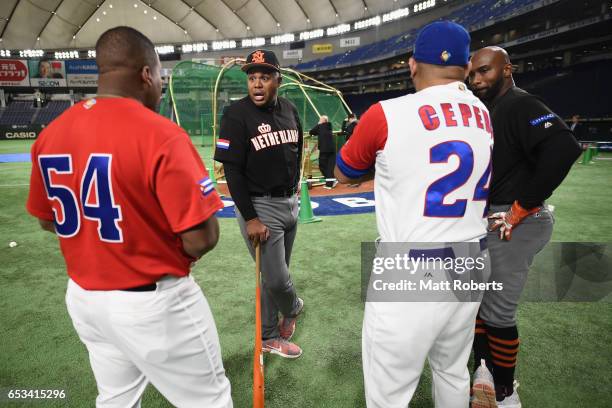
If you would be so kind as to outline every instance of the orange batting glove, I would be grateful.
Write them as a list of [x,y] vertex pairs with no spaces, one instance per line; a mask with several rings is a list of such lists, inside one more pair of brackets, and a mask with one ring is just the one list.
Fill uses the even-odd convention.
[[516,200],[508,211],[495,213],[489,216],[488,219],[494,221],[490,228],[491,232],[499,229],[499,235],[500,239],[509,241],[511,238],[513,229],[517,226],[527,217],[539,211],[542,207],[535,207],[529,210],[523,208]]

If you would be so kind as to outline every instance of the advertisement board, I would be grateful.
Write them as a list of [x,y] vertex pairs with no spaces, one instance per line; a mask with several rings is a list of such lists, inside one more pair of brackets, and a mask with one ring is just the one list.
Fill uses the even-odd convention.
[[66,75],[64,61],[40,59],[42,60],[28,60],[28,64],[30,75],[30,85],[37,87],[66,87]]
[[331,44],[315,44],[312,46],[312,50],[313,54],[317,54],[330,53],[333,51],[333,45]]
[[283,58],[286,59],[302,59],[303,57],[303,53],[301,49],[296,49],[292,50],[283,50]]
[[97,87],[98,83],[98,69],[95,60],[73,60],[65,62],[65,68],[68,86],[75,87]]
[[25,60],[2,59],[0,62],[0,86],[5,87],[25,86],[29,86],[29,79],[27,61]]
[[40,125],[2,125],[0,128],[0,140],[29,140],[36,139],[44,127]]
[[340,41],[340,47],[352,47],[359,46],[360,44],[360,37],[353,37],[349,38],[341,38]]

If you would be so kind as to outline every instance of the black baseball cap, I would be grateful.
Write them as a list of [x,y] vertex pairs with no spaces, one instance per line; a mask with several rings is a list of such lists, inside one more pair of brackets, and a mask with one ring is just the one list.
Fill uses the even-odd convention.
[[257,67],[261,67],[270,69],[276,71],[280,73],[280,65],[276,56],[273,51],[259,49],[252,52],[247,56],[245,64],[241,68],[242,71],[246,72],[252,68]]

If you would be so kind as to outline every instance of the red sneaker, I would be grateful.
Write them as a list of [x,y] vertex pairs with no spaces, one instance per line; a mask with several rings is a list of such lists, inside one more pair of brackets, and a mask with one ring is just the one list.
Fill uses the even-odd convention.
[[291,359],[298,358],[302,353],[302,349],[295,344],[285,340],[280,337],[269,339],[263,341],[262,346],[262,351],[268,353],[276,354],[282,357]]
[[295,331],[296,327],[296,319],[303,309],[304,303],[302,299],[298,297],[297,299],[298,303],[298,308],[296,313],[294,317],[287,317],[283,316],[279,323],[279,327],[280,337],[287,341],[291,339]]

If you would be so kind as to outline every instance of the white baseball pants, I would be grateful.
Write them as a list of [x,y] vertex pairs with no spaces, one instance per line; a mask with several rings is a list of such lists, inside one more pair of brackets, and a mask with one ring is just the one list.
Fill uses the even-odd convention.
[[407,408],[416,388],[427,357],[432,370],[433,394],[436,408],[469,408],[470,377],[467,366],[474,334],[474,323],[480,302],[366,302],[362,333],[362,353],[366,402],[368,408]]
[[97,407],[139,407],[142,395],[148,383],[152,383],[169,402],[178,407],[192,407],[225,408],[232,407],[229,382],[225,375],[218,336],[211,310],[200,288],[190,275],[183,278],[167,277],[158,282],[156,291],[147,292],[107,291],[86,291],[69,279],[66,297],[67,308],[79,337],[88,349],[90,362],[98,386]]

